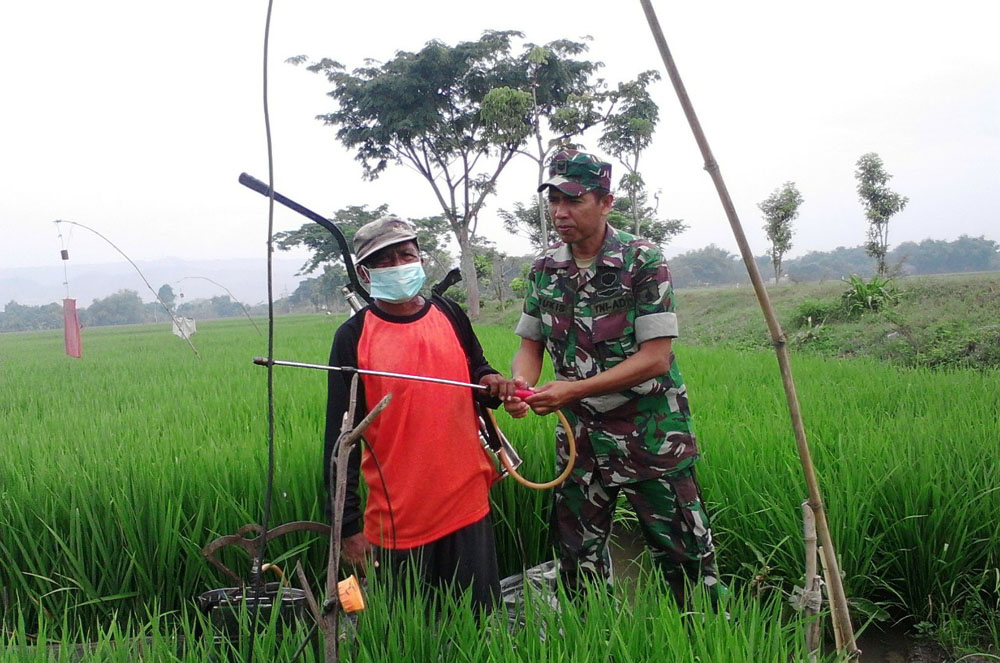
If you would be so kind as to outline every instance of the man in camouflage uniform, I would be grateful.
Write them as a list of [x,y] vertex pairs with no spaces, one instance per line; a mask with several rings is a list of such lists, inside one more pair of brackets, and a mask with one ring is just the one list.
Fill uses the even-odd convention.
[[[552,360],[558,380],[538,387],[533,396],[506,404],[513,416],[524,416],[529,408],[542,415],[561,408],[576,436],[577,458],[571,477],[555,490],[552,523],[562,574],[567,586],[578,587],[583,578],[609,580],[611,573],[608,541],[618,494],[622,492],[632,504],[653,559],[666,578],[679,602],[683,602],[685,582],[701,582],[715,599],[719,591],[710,526],[695,477],[694,464],[698,456],[685,387],[670,346],[678,331],[669,272],[658,246],[612,227],[606,222],[614,197],[610,194],[611,166],[593,155],[565,149],[551,160],[548,180],[537,190],[547,192],[553,227],[562,239],[533,263],[522,315],[515,331],[522,340],[511,369],[521,388],[537,383],[546,349]],[[568,456],[567,438],[560,426],[556,433],[559,464],[565,466]]]

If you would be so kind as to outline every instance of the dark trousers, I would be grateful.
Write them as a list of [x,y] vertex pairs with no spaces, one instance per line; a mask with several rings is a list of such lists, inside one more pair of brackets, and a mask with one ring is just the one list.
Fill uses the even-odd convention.
[[491,519],[488,515],[482,519],[430,543],[410,549],[397,550],[376,547],[376,555],[381,565],[380,574],[386,574],[393,585],[392,595],[397,595],[399,584],[404,583],[411,572],[425,586],[438,590],[452,587],[456,593],[470,592],[473,609],[489,612],[500,602],[500,586],[494,533]]

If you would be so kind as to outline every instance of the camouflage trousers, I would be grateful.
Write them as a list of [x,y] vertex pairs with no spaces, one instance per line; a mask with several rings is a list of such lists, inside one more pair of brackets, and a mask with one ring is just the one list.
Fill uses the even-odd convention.
[[708,515],[702,502],[693,466],[650,480],[611,486],[605,486],[597,472],[588,474],[589,484],[570,479],[555,489],[552,513],[552,526],[563,578],[568,587],[576,588],[583,579],[611,581],[611,562],[608,543],[619,492],[623,494],[633,507],[641,530],[654,562],[669,584],[679,600],[683,600],[685,583],[701,583],[714,601],[724,590],[718,580],[714,548]]

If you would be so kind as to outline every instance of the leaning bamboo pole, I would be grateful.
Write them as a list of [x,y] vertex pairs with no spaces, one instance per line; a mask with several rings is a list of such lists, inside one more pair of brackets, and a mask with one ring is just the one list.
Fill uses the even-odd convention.
[[705,168],[712,178],[729,221],[768,326],[777,356],[799,455],[808,490],[809,504],[816,516],[816,523],[826,566],[829,571],[829,587],[834,623],[844,638],[843,644],[849,657],[856,657],[861,653],[857,648],[841,577],[807,440],[795,388],[785,336],[780,326],[718,165],[712,153],[671,55],[650,0],[639,0],[669,76],[705,161]]

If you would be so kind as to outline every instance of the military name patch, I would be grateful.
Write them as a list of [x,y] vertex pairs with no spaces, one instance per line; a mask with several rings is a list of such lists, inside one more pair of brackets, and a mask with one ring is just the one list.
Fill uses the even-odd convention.
[[592,313],[594,317],[629,309],[633,307],[633,297],[623,294],[616,297],[609,298],[596,301],[592,304]]
[[564,301],[550,298],[539,298],[539,306],[540,310],[554,315],[564,315],[568,310],[568,306]]

